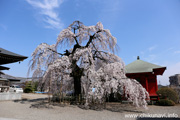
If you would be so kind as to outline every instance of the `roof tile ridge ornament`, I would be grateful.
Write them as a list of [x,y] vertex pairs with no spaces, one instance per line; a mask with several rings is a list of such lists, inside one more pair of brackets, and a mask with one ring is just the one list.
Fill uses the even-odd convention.
[[137,56],[137,60],[140,60],[140,58],[141,57]]

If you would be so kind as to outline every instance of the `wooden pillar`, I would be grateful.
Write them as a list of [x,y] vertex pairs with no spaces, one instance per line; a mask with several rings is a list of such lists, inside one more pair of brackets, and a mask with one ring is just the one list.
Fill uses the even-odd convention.
[[[154,80],[155,78],[155,94],[157,92],[158,88],[157,80],[157,76],[156,74]],[[157,100],[159,100],[159,96],[157,96]]]
[[10,86],[10,80],[8,80],[8,86]]
[[157,91],[158,90],[157,77],[155,74],[155,90]]
[[148,79],[149,78],[145,77],[145,81],[146,87],[147,92],[149,92],[148,87]]

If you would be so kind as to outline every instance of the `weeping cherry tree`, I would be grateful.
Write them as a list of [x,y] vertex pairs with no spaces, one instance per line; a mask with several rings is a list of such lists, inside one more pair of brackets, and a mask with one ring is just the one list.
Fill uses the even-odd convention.
[[[57,38],[56,44],[50,45],[43,43],[38,46],[32,54],[32,58],[30,64],[30,70],[33,71],[33,77],[39,77],[43,78],[39,80],[41,88],[43,86],[44,89],[49,89],[52,93],[57,93],[61,90],[62,91],[68,91],[73,90],[75,95],[83,94],[85,98],[85,106],[88,106],[94,99],[100,103],[104,103],[107,96],[113,93],[119,93],[124,96],[130,101],[132,101],[134,105],[146,107],[146,99],[149,98],[148,92],[144,89],[140,83],[133,79],[130,79],[125,76],[125,70],[123,61],[117,56],[114,53],[117,48],[117,42],[116,38],[112,36],[109,30],[103,28],[102,22],[98,22],[95,26],[85,26],[82,22],[78,21],[74,21],[69,27],[61,31]],[[65,52],[58,52],[66,47]]]

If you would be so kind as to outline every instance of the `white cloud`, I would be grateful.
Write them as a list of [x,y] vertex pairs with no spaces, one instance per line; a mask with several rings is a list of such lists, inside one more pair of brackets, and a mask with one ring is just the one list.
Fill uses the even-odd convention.
[[143,51],[141,51],[140,54],[143,55],[146,53]]
[[171,47],[166,50],[167,51],[169,51],[174,49],[175,48]]
[[[152,54],[144,56],[141,57],[146,61],[151,62],[152,62],[156,60],[157,56],[158,55]],[[155,64],[155,63],[154,62],[154,64]]]
[[180,54],[180,50],[178,51],[174,51],[174,54]]
[[176,63],[172,65],[168,65],[167,68],[162,76],[158,76],[158,82],[159,80],[161,84],[164,85],[169,85],[170,84],[169,81],[169,77],[176,74],[180,74],[180,62]]
[[55,11],[56,8],[59,8],[63,1],[64,0],[40,0],[42,1],[38,0],[26,0],[27,2],[35,8],[37,8],[39,12],[39,14],[41,14],[43,18],[42,20],[46,23],[46,27],[45,25],[46,28],[61,29],[63,28],[63,24],[61,20],[58,15],[58,12]]
[[[117,21],[119,16],[121,15],[122,5],[120,0],[100,0],[102,1],[97,0],[93,0],[93,3],[94,2],[98,2],[98,3],[100,7],[98,15],[99,18],[98,19],[104,23],[105,25],[105,23],[110,25],[109,28],[109,29],[113,30],[114,26],[116,26],[116,24],[115,23],[119,21]],[[91,1],[92,1],[92,0],[88,0]]]
[[155,49],[156,49],[157,45],[155,45],[148,48],[148,49],[150,52]]
[[[150,46],[150,47],[145,49],[144,51],[140,51],[140,59],[141,57],[143,61],[144,60],[148,62],[153,62],[155,65],[155,62],[158,57],[157,53],[154,53],[153,49],[154,51],[156,49],[158,45],[152,45],[154,46]],[[157,65],[157,62],[156,63]]]

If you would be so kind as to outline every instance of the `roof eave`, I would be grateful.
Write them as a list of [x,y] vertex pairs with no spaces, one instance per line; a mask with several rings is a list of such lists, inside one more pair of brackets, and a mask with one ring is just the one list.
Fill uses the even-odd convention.
[[153,69],[153,72],[157,75],[163,75],[163,74],[166,69],[166,67],[161,67],[163,68],[157,68]]

